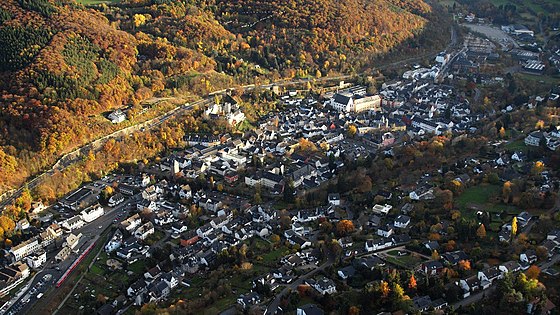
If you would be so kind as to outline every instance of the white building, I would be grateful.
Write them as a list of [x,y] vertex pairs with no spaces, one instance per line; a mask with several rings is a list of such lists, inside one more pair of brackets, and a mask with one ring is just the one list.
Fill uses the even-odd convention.
[[42,249],[42,247],[39,243],[37,237],[34,237],[15,246],[10,249],[10,253],[11,253],[14,259],[14,261],[19,261],[23,258],[27,256],[37,252]]
[[141,240],[145,240],[147,237],[155,232],[154,225],[151,223],[153,222],[148,222],[138,228],[134,233],[134,236],[139,239]]
[[83,210],[80,214],[81,218],[86,222],[89,223],[104,215],[104,208],[98,204],[88,209]]
[[82,227],[86,224],[85,223],[80,216],[75,216],[73,217],[68,219],[64,221],[61,225],[64,228],[71,231]]
[[33,269],[38,269],[46,263],[46,253],[44,250],[40,250],[40,251],[34,254],[27,256],[26,259],[27,265]]
[[127,118],[126,114],[119,109],[116,110],[110,114],[109,114],[108,118],[113,124],[117,124],[123,122]]
[[69,247],[70,249],[74,249],[77,245],[78,244],[80,239],[82,236],[81,232],[77,235],[70,233],[66,238],[64,245],[65,246]]

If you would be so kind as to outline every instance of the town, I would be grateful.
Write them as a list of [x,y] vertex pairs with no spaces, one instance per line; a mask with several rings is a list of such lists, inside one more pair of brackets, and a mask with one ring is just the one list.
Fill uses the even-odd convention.
[[[480,109],[481,89],[508,89],[512,81],[505,76],[480,73],[481,68],[493,67],[506,57],[516,72],[540,77],[546,70],[540,54],[525,50],[518,43],[531,42],[532,32],[520,25],[505,26],[497,31],[471,15],[458,17],[477,33],[466,33],[459,47],[441,53],[427,64],[407,64],[399,74],[363,82],[349,81],[321,88],[321,93],[310,93],[308,89],[271,89],[240,95],[216,94],[197,118],[210,124],[223,121],[238,132],[188,132],[181,147],[167,155],[84,184],[51,206],[34,200],[27,218],[15,223],[19,241],[4,252],[0,274],[0,296],[5,298],[0,314],[27,313],[39,304],[50,312],[95,314],[125,314],[147,311],[152,307],[183,309],[190,314],[204,309],[209,314],[326,314],[334,310],[356,315],[365,304],[376,310],[416,313],[476,312],[475,304],[483,305],[491,295],[501,302],[515,295],[515,305],[530,314],[546,314],[556,308],[554,298],[545,296],[537,279],[546,278],[546,285],[557,283],[560,272],[560,155],[560,126],[558,122],[559,88],[517,100],[497,110]],[[274,109],[249,123],[245,105],[257,93],[263,93],[262,102],[274,103]],[[45,297],[64,286],[69,286],[67,296],[51,309]],[[504,39],[491,41],[476,34],[488,31],[499,32]],[[127,117],[119,110],[108,117],[117,124]],[[560,67],[557,50],[550,58],[550,67]]]

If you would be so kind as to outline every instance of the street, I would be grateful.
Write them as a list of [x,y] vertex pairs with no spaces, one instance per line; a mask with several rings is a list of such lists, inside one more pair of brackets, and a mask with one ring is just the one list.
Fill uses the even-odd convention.
[[[119,222],[126,218],[128,202],[126,201],[112,209],[105,206],[107,212],[101,217],[79,229],[72,231],[73,234],[83,233],[79,244],[80,252],[77,254],[72,253],[67,259],[58,264],[54,259],[60,248],[47,253],[47,261],[41,270],[39,270],[32,280],[28,290],[18,298],[12,302],[12,306],[8,309],[7,314],[15,314],[19,313],[24,314],[29,312],[38,300],[37,296],[41,293],[45,294],[41,298],[48,299],[50,294],[54,292],[50,289],[56,290],[55,285],[66,271],[80,254],[81,250],[85,249],[93,242],[98,239],[101,234],[114,223],[115,219],[120,215]],[[50,275],[49,281],[42,281],[46,275]],[[38,286],[40,287],[32,293],[33,289]],[[0,314],[5,313],[0,310]]]

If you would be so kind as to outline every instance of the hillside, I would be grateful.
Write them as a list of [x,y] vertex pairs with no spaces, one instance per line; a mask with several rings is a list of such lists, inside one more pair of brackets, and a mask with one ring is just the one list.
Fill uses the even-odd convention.
[[[127,108],[130,124],[143,119],[147,108],[140,106],[142,101],[153,96],[203,95],[213,90],[245,82],[253,82],[256,78],[269,79],[311,75],[316,76],[355,71],[369,67],[389,54],[415,54],[421,52],[420,46],[430,49],[440,47],[449,36],[443,32],[431,32],[448,22],[423,1],[405,0],[300,0],[271,2],[260,0],[193,0],[189,1],[155,0],[136,0],[122,1],[117,5],[104,4],[86,7],[71,0],[5,0],[0,3],[0,163],[0,193],[22,184],[27,178],[52,165],[60,155],[117,128],[106,119],[106,115],[115,108]],[[157,108],[147,112],[153,117],[157,112]]]

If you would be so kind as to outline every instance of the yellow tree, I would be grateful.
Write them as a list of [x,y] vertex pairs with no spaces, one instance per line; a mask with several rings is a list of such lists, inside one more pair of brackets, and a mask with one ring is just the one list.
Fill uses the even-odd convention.
[[518,228],[517,223],[517,218],[515,217],[513,217],[511,225],[511,231],[512,237],[516,235],[517,233]]
[[543,172],[545,167],[545,165],[542,161],[539,161],[535,162],[532,168],[532,173],[535,174],[539,174]]
[[350,137],[354,137],[357,133],[357,131],[358,131],[356,126],[352,124],[348,128],[348,134]]

